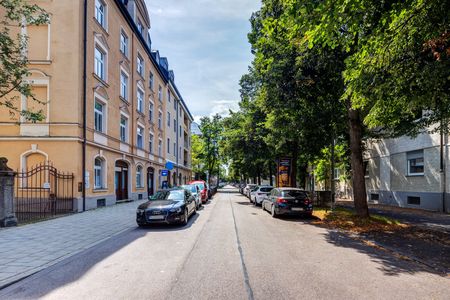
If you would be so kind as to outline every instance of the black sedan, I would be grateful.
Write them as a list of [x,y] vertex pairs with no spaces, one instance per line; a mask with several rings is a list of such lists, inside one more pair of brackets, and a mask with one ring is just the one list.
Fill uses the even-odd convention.
[[180,188],[174,188],[159,191],[150,197],[149,196],[149,201],[140,205],[137,210],[136,221],[139,226],[143,226],[155,223],[160,223],[171,224],[176,223],[186,225],[190,216],[196,213],[196,205],[194,196],[192,195],[190,191]]
[[274,188],[268,196],[268,197],[263,200],[262,205],[262,209],[269,211],[274,218],[275,218],[281,215],[296,215],[311,216],[313,211],[313,205],[306,192],[303,190],[295,188]]

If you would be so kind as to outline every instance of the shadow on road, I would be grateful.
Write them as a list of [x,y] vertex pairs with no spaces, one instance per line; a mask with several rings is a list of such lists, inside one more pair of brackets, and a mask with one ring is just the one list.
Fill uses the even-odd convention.
[[[408,255],[412,253],[418,254],[418,251],[404,252],[399,252],[406,255],[397,254],[402,247],[387,248],[378,246],[377,244],[372,242],[374,236],[368,235],[359,235],[328,228],[318,221],[321,220],[314,216],[310,217],[304,216],[281,216],[276,219],[282,222],[303,224],[320,228],[326,230],[323,234],[325,241],[334,246],[353,249],[369,257],[369,259],[379,265],[378,269],[388,276],[398,276],[401,274],[413,274],[421,272],[425,272],[446,277],[450,273],[450,269],[446,267],[446,263],[450,256],[448,251],[445,253],[440,253],[438,249],[428,248],[428,256],[436,256],[434,260],[424,260],[419,256],[420,261],[416,260],[417,256]],[[248,201],[235,201],[236,204],[244,206],[251,206],[255,209],[248,212],[252,215],[259,215],[255,213],[262,210],[260,206],[256,207]],[[408,247],[412,250],[417,250],[411,245],[403,245],[403,247]],[[398,244],[406,241],[406,235],[404,239],[398,239]],[[388,232],[383,235],[389,235]],[[270,219],[268,221],[276,221]],[[426,261],[426,265],[422,263]],[[265,212],[269,215],[271,213]]]
[[199,216],[198,212],[190,217],[188,224],[185,226],[183,226],[179,224],[159,224],[157,223],[145,226],[146,227],[137,228],[137,230],[142,230],[146,232],[159,231],[178,231],[185,230],[191,227],[196,221],[199,217]]
[[189,222],[186,226],[176,225],[153,225],[146,228],[133,228],[80,252],[17,283],[0,290],[0,299],[36,299],[44,297],[53,291],[75,282],[81,278],[97,265],[104,260],[151,232],[174,231],[181,231],[190,228],[196,221],[199,217],[198,213],[190,217]]

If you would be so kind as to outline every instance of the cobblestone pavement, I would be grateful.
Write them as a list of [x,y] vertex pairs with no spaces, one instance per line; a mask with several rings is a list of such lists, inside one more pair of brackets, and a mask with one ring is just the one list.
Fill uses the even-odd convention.
[[68,216],[13,228],[0,229],[0,289],[12,283],[57,263],[62,260],[99,243],[128,229],[136,227],[135,218],[135,213],[137,206],[144,201],[135,201]]

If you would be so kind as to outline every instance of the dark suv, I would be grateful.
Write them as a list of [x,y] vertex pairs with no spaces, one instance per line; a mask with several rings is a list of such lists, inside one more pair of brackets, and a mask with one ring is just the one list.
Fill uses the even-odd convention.
[[274,188],[268,196],[268,197],[263,200],[262,205],[263,210],[269,211],[274,218],[280,215],[296,215],[311,216],[313,211],[313,205],[307,194],[304,190],[296,188]]

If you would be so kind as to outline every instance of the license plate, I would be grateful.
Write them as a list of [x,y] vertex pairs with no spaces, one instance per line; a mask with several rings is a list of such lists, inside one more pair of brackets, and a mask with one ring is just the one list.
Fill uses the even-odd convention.
[[165,218],[165,216],[161,215],[158,215],[154,216],[149,216],[149,219],[152,220],[164,220]]
[[293,207],[295,208],[291,208],[292,211],[303,211],[303,208],[297,208]]

